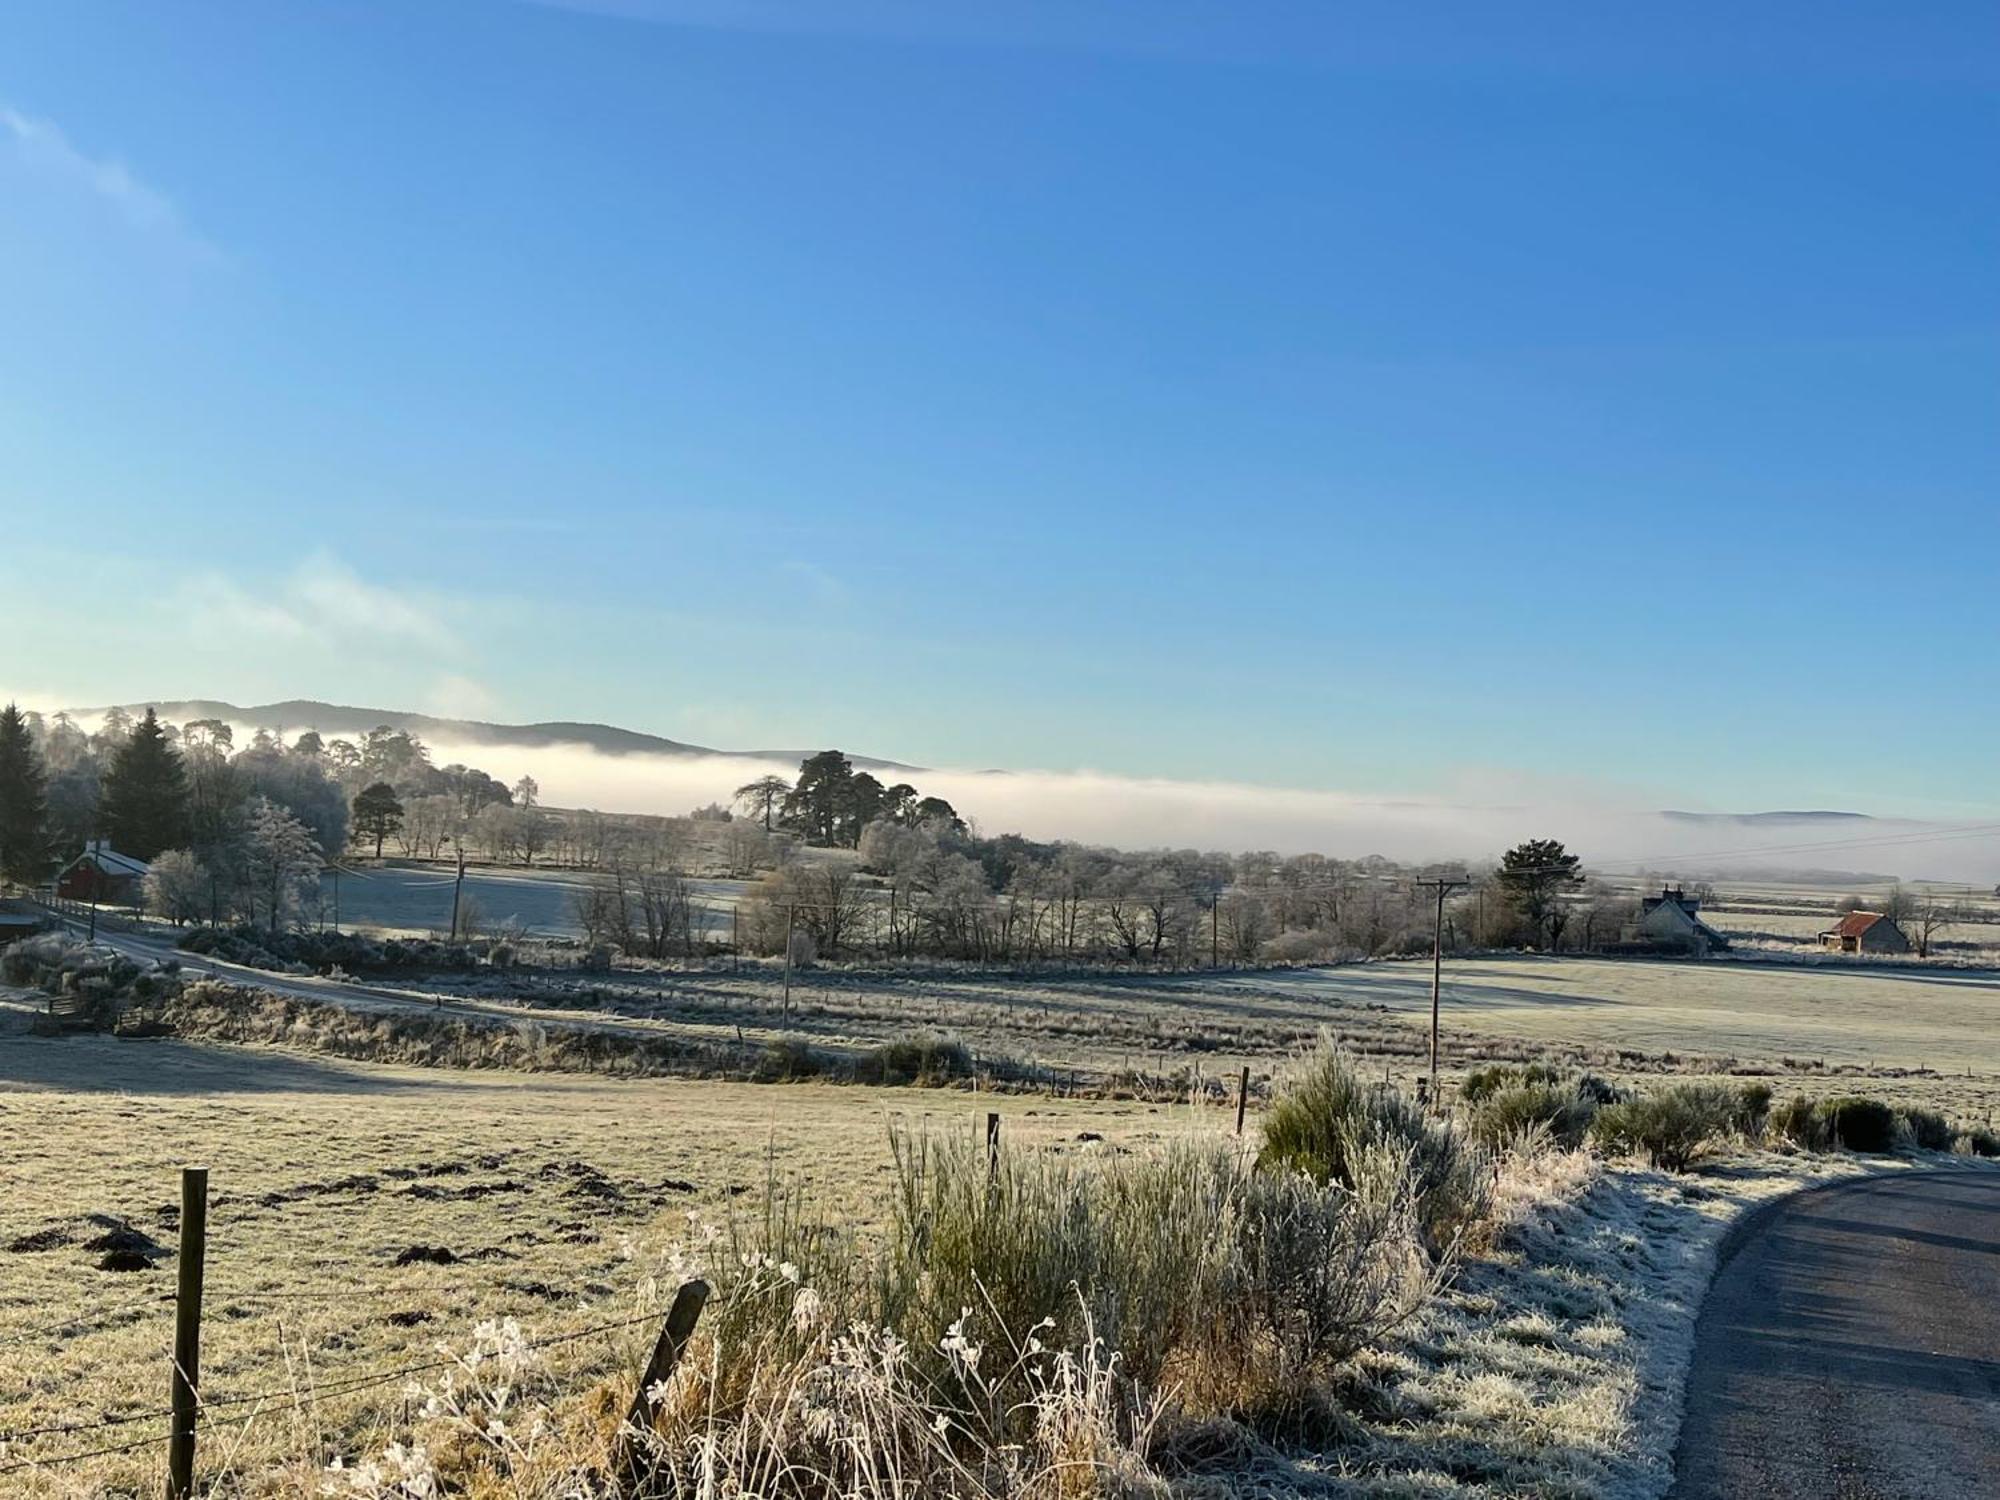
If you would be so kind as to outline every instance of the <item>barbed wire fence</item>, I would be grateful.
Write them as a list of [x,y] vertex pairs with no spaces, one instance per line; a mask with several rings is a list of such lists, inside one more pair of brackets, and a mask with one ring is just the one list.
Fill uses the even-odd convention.
[[[209,1392],[199,1377],[200,1336],[205,1288],[207,1173],[193,1167],[182,1172],[183,1209],[176,1258],[177,1289],[74,1314],[24,1330],[10,1330],[0,1347],[17,1348],[104,1328],[135,1313],[174,1311],[176,1325],[169,1367],[169,1402],[162,1406],[0,1429],[0,1476],[62,1470],[107,1458],[164,1450],[166,1500],[194,1500],[197,1433],[239,1412],[247,1423],[274,1409],[308,1413],[323,1403],[467,1366],[462,1357],[441,1349],[439,1356],[358,1370],[317,1372],[308,1381],[247,1391]],[[626,1418],[617,1431],[605,1467],[613,1494],[635,1491],[646,1479],[643,1436],[653,1431],[659,1393],[679,1363],[709,1292],[706,1283],[693,1279],[680,1285],[670,1306],[517,1342],[518,1353],[537,1353],[648,1326],[659,1330]],[[393,1295],[396,1288],[359,1284],[335,1290],[212,1288],[212,1297],[223,1304],[325,1302],[365,1295]],[[165,1429],[76,1447],[92,1434],[122,1434],[128,1429],[157,1424]]]

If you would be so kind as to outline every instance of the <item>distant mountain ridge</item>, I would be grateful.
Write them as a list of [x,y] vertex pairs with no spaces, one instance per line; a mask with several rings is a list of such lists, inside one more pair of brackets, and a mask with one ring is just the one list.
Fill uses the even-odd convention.
[[[136,717],[150,706],[165,720],[178,724],[207,717],[274,731],[302,732],[311,728],[327,736],[351,737],[383,725],[413,733],[421,739],[473,745],[536,748],[578,744],[609,756],[646,755],[725,758],[795,764],[814,751],[786,750],[721,750],[609,725],[566,721],[508,724],[305,700],[293,700],[245,707],[219,700],[183,700],[115,705]],[[922,771],[924,767],[850,753],[849,760],[858,767],[902,773]],[[81,717],[106,713],[110,706],[71,710]]]
[[1879,820],[1868,814],[1830,810],[1797,810],[1748,813],[1707,813],[1665,810],[1659,815],[1668,820],[1682,823],[1750,827],[1812,826],[1834,823],[1874,822]]

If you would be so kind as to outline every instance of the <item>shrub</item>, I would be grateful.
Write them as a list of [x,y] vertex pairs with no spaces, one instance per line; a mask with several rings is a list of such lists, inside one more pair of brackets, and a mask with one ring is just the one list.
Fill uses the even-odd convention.
[[1323,929],[1288,929],[1265,941],[1259,951],[1259,960],[1269,963],[1314,963],[1335,962],[1356,956],[1354,950],[1343,944],[1336,933]]
[[[477,968],[480,955],[468,944],[409,938],[378,938],[354,933],[274,932],[240,924],[236,928],[196,927],[181,935],[177,944],[182,950],[272,972],[292,972],[299,965],[322,974],[336,968],[346,973],[465,970]],[[502,940],[494,948],[506,956],[494,960],[503,968],[518,959],[518,948]]]
[[1460,1096],[1466,1103],[1476,1103],[1500,1090],[1525,1084],[1554,1084],[1562,1081],[1564,1074],[1552,1065],[1537,1063],[1521,1064],[1495,1063],[1472,1069],[1460,1084]]
[[1543,1129],[1564,1150],[1581,1146],[1600,1103],[1582,1092],[1575,1082],[1522,1081],[1483,1091],[1468,1108],[1468,1125],[1473,1139],[1490,1150],[1497,1150]]
[[1264,1121],[1259,1166],[1302,1172],[1318,1182],[1337,1184],[1366,1196],[1382,1181],[1409,1179],[1415,1186],[1417,1219],[1426,1244],[1436,1253],[1453,1243],[1485,1215],[1489,1200],[1489,1174],[1485,1157],[1450,1121],[1434,1119],[1396,1090],[1362,1083],[1339,1048],[1324,1034],[1316,1048],[1302,1059],[1280,1085]]
[[0,958],[0,976],[14,984],[36,987],[54,995],[76,995],[84,1000],[89,1018],[98,1025],[113,1024],[129,1002],[163,999],[179,989],[178,965],[142,963],[117,952],[51,931],[13,943]]
[[1937,1111],[1907,1105],[1898,1111],[1901,1126],[1911,1143],[1922,1149],[1938,1151],[1950,1151],[1958,1135],[1955,1125],[1948,1117]]
[[1771,1112],[1767,1121],[1767,1132],[1771,1137],[1788,1142],[1803,1150],[1822,1151],[1832,1149],[1833,1144],[1829,1123],[1816,1101],[1802,1095],[1791,1098]]
[[1772,1097],[1772,1089],[1764,1083],[1750,1083],[1739,1086],[1736,1091],[1736,1104],[1732,1113],[1731,1126],[1735,1132],[1751,1140],[1761,1140],[1766,1130]]
[[826,1070],[826,1059],[805,1041],[794,1038],[787,1038],[768,1043],[759,1056],[754,1075],[757,1080],[766,1082],[787,1081],[818,1076]]
[[1601,1108],[1591,1125],[1591,1137],[1609,1153],[1643,1155],[1654,1164],[1670,1171],[1684,1171],[1716,1142],[1731,1135],[1742,1103],[1738,1091],[1722,1085],[1689,1083]]
[[1900,1122],[1896,1111],[1881,1101],[1852,1096],[1814,1100],[1799,1095],[1771,1114],[1770,1133],[1808,1151],[1828,1151],[1840,1148],[1870,1154],[1887,1152],[1896,1145]]
[[962,1042],[948,1035],[901,1039],[881,1045],[862,1055],[855,1063],[854,1078],[859,1083],[890,1085],[916,1084],[931,1086],[972,1075],[974,1068],[973,1056]]
[[1960,1154],[1989,1158],[2000,1157],[2000,1134],[1987,1127],[1970,1127],[1956,1138],[1952,1149]]
[[1876,1154],[1890,1151],[1896,1143],[1897,1121],[1895,1111],[1882,1101],[1853,1096],[1825,1100],[1818,1106],[1828,1122],[1829,1133],[1834,1142],[1857,1153]]
[[1119,1352],[1122,1370],[1145,1387],[1171,1382],[1211,1409],[1279,1402],[1408,1315],[1432,1283],[1416,1233],[1417,1183],[1407,1176],[1398,1190],[1366,1198],[1297,1173],[1257,1173],[1227,1144],[1183,1142],[1137,1157],[1081,1157],[1005,1146],[994,1160],[969,1135],[898,1134],[892,1137],[896,1178],[892,1222],[873,1276],[845,1280],[869,1287],[868,1304],[842,1311],[935,1347],[955,1324],[962,1336],[997,1345],[1033,1329],[1051,1349],[1080,1349],[1095,1336]]
[[43,987],[50,975],[81,966],[90,950],[88,945],[56,932],[45,932],[18,941],[0,952],[0,975],[9,983],[22,986]]

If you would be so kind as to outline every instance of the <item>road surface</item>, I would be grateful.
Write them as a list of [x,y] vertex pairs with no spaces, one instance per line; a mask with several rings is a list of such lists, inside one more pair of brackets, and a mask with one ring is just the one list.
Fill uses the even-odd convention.
[[[506,1025],[531,1022],[556,1030],[605,1032],[639,1038],[686,1035],[693,1027],[674,1027],[663,1021],[532,1007],[524,1004],[469,997],[447,997],[420,990],[399,989],[391,982],[368,982],[317,975],[281,974],[175,949],[169,936],[137,931],[115,930],[107,923],[99,924],[95,943],[143,962],[178,961],[186,974],[220,979],[277,995],[375,1013],[444,1013]],[[74,935],[83,936],[85,923],[73,917],[60,918]]]
[[1866,1179],[1812,1190],[1778,1203],[1745,1225],[1701,1312],[1671,1500],[1961,1500],[2000,1496],[2000,1172],[1925,1173]]

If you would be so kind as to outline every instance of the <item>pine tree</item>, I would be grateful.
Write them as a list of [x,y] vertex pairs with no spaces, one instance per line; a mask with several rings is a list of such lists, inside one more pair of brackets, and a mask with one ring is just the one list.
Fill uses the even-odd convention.
[[1580,857],[1570,854],[1559,840],[1539,839],[1525,842],[1504,853],[1496,878],[1537,939],[1546,929],[1550,947],[1558,949],[1568,913],[1563,897],[1571,889],[1583,884]]
[[52,861],[43,767],[24,716],[12,702],[0,714],[0,878],[31,887],[48,875]]
[[787,821],[805,833],[809,839],[829,847],[834,845],[842,816],[848,804],[853,773],[847,757],[838,750],[826,750],[802,761],[797,785],[785,796],[783,809]]
[[385,839],[400,830],[405,816],[405,810],[393,787],[386,783],[378,782],[367,787],[356,796],[352,805],[354,831],[358,839],[373,838],[376,858],[380,859]]
[[116,751],[103,781],[99,815],[100,827],[117,851],[145,861],[185,840],[189,797],[180,755],[166,737],[154,711],[150,708]]

